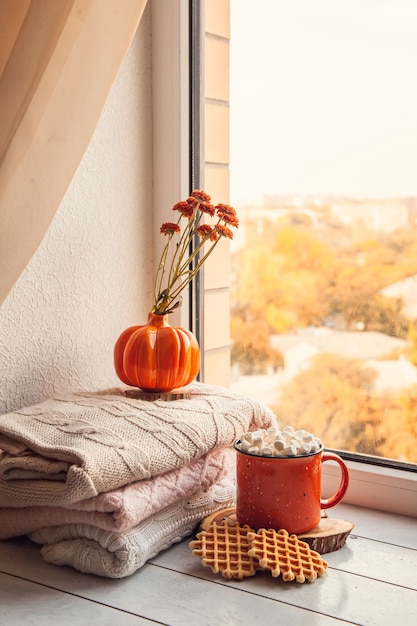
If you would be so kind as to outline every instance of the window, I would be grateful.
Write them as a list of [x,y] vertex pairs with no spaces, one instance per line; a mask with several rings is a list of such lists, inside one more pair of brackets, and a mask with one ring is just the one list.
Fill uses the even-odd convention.
[[241,223],[232,254],[232,388],[266,401],[276,410],[279,420],[315,432],[328,447],[364,455],[363,460],[417,470],[417,223],[417,180],[414,173],[417,142],[417,89],[413,76],[417,47],[414,31],[417,24],[417,8],[412,0],[325,2],[270,0],[260,6],[245,0],[231,0],[231,203],[238,210]]
[[[181,63],[172,70],[172,60],[183,59],[182,55],[173,54],[173,50],[187,49],[188,33],[187,27],[188,17],[182,12],[188,0],[180,0],[172,4],[174,14],[170,20],[163,20],[157,2],[152,5],[152,19],[156,21],[153,37],[153,62],[162,65],[153,93],[171,94],[154,107],[154,125],[157,138],[156,144],[154,177],[156,225],[163,221],[165,208],[188,191],[188,144],[183,142],[186,135],[188,107],[188,73]],[[220,117],[224,122],[229,105],[227,59],[223,46],[229,45],[228,3],[216,0],[207,0],[201,4],[202,18],[205,23],[205,44],[203,58],[205,69],[200,72],[204,87],[205,105],[202,116],[205,123],[205,134],[201,138],[203,170],[203,187],[217,199],[226,200],[229,189],[229,157],[227,144],[223,141],[220,147],[215,145],[216,120],[220,119],[214,113],[215,105],[223,108]],[[351,480],[346,502],[417,517],[417,482],[415,473],[396,468],[382,467],[349,460]],[[224,333],[210,327],[210,320],[228,319],[229,301],[227,293],[228,263],[226,254],[213,269],[206,265],[204,273],[204,316],[203,355],[205,359],[204,381],[210,383],[228,386],[230,373],[229,342],[224,340]],[[232,69],[236,50],[236,6],[243,10],[246,2],[232,0],[231,9]],[[237,127],[232,127],[231,142],[232,203],[239,209],[233,196],[238,180],[233,139]],[[324,487],[332,489],[337,476],[331,464],[326,464],[324,474]],[[237,105],[233,82],[236,78],[232,71],[231,82],[232,96],[231,100],[232,122]],[[245,73],[246,93],[251,94],[251,74]],[[220,73],[226,86],[221,92],[215,79]],[[223,61],[220,72],[217,54],[220,49]],[[273,181],[281,179],[277,170]],[[156,232],[155,237],[156,246],[160,239]],[[158,15],[162,19],[158,30]],[[207,291],[213,298],[209,303]],[[183,132],[179,133],[178,119]],[[257,48],[251,44],[252,54]],[[171,28],[166,32],[168,22]],[[173,114],[173,105],[177,113]],[[211,69],[206,66],[211,63]]]

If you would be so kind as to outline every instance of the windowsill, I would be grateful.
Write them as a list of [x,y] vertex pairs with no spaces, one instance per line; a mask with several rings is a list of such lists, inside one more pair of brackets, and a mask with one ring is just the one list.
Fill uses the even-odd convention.
[[[344,503],[413,517],[417,518],[417,474],[402,470],[370,465],[352,461],[346,461],[350,474],[350,482],[348,490],[343,500]],[[326,462],[323,466],[322,472],[323,480],[323,491],[325,496],[335,492],[337,488],[340,472],[336,464],[331,462]]]
[[237,624],[247,626],[259,623],[273,624],[277,622],[299,626],[365,624],[369,626],[388,626],[414,623],[416,612],[416,536],[414,520],[344,504],[336,506],[335,518],[352,522],[355,527],[340,550],[324,554],[329,565],[325,575],[311,584],[285,583],[262,572],[243,580],[227,580],[203,566],[190,550],[188,537],[160,553],[130,577],[116,581],[81,573],[68,567],[57,567],[43,560],[38,546],[23,538],[0,541],[0,601],[3,623],[22,624],[22,597],[28,603],[32,621],[45,626],[55,626],[58,620],[63,624],[73,623],[75,615],[78,626],[95,623],[142,624]]

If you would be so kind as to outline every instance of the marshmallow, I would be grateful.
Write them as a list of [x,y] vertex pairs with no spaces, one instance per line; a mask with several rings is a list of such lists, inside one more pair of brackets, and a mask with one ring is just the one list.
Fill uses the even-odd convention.
[[295,431],[292,426],[285,426],[283,431],[274,426],[265,430],[259,429],[255,431],[246,432],[241,438],[241,442],[238,446],[240,450],[249,454],[268,457],[279,456],[301,456],[317,452],[321,449],[322,445],[321,440],[313,434],[301,429]]
[[277,452],[281,452],[286,446],[285,441],[279,438],[277,438],[274,442],[274,448]]
[[311,444],[307,442],[308,443],[304,443],[299,447],[298,454],[301,455],[309,454],[312,450],[311,449]]
[[296,456],[298,452],[298,449],[294,446],[296,445],[290,445],[283,449],[282,454],[284,456]]
[[242,451],[248,451],[252,444],[246,439],[242,439],[241,441],[240,448]]

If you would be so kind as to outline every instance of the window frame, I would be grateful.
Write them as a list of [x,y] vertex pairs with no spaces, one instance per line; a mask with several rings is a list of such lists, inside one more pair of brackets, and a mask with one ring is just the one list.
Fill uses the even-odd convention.
[[[152,35],[152,64],[153,72],[152,99],[153,135],[153,206],[154,234],[153,238],[154,258],[160,258],[164,243],[160,238],[159,225],[171,217],[171,208],[180,198],[186,198],[194,188],[200,188],[202,184],[201,146],[202,102],[201,84],[196,80],[201,63],[201,0],[172,0],[167,4],[153,0],[151,5]],[[183,306],[172,314],[173,323],[187,327],[195,334],[199,343],[203,344],[201,311],[202,289],[199,281],[193,281],[188,290],[183,291]]]
[[[189,194],[190,183],[201,183],[201,165],[204,161],[204,140],[202,136],[191,144],[191,133],[202,127],[204,120],[190,120],[192,105],[190,97],[190,54],[191,42],[201,41],[201,33],[190,34],[190,26],[194,29],[197,19],[200,26],[204,21],[205,2],[201,0],[194,9],[197,13],[191,14],[189,0],[171,0],[168,4],[152,0],[153,111],[153,156],[154,190],[153,205],[155,258],[159,258],[160,250],[159,224],[166,220],[169,209],[178,199]],[[348,492],[344,499],[345,503],[401,514],[417,518],[417,474],[413,471],[372,463],[372,459],[367,457],[366,462],[349,456],[346,460],[350,473],[350,483]],[[323,492],[334,490],[338,480],[338,469],[331,461],[323,466]],[[188,311],[195,317],[195,310],[190,303],[190,298],[186,299],[179,313],[181,324],[192,327]],[[192,144],[191,160],[196,158],[195,150],[199,150],[198,161],[198,178],[193,179],[191,173],[196,161],[190,161],[190,149]],[[202,62],[204,54],[200,49],[196,63]],[[199,69],[194,66],[194,79]],[[202,349],[204,337],[200,336],[200,343]]]
[[[343,500],[344,503],[417,518],[417,473],[406,470],[350,460],[346,460],[350,476],[349,490]],[[335,488],[339,479],[340,473],[334,463],[328,462],[323,465],[322,478],[323,489],[325,493],[335,492]]]

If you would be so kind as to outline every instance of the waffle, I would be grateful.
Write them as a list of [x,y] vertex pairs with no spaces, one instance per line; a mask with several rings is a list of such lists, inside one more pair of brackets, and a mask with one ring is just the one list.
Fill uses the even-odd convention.
[[248,532],[252,530],[248,525],[240,526],[239,523],[223,520],[218,523],[212,523],[209,528],[198,533],[197,538],[189,543],[193,555],[200,557],[203,565],[211,568],[213,573],[221,573],[225,579],[240,579],[253,576],[260,567],[258,561],[247,553],[251,546],[248,537]]
[[328,565],[317,552],[313,551],[306,542],[299,540],[296,535],[291,535],[285,530],[261,529],[257,532],[251,531],[246,534],[251,545],[247,555],[258,560],[261,567],[270,571],[273,577],[281,576],[283,581],[295,581],[301,583],[306,581],[313,582],[319,576],[323,575]]

